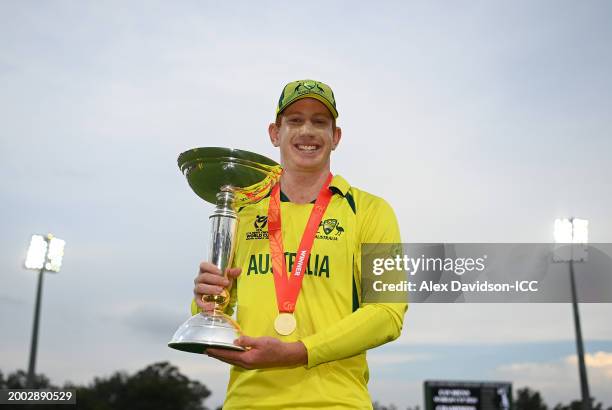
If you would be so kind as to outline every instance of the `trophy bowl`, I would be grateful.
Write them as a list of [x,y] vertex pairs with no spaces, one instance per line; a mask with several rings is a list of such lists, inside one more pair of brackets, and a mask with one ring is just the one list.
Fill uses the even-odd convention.
[[193,148],[179,155],[178,160],[179,168],[187,178],[189,185],[196,194],[206,201],[213,204],[217,203],[216,195],[226,186],[230,186],[238,191],[247,190],[251,187],[257,187],[270,177],[280,170],[280,166],[274,161],[262,155],[242,150],[216,147]]

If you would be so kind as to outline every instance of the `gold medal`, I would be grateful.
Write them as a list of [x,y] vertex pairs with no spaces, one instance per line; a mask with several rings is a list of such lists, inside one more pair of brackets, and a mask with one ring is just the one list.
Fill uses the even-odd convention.
[[296,319],[292,313],[279,313],[274,322],[274,328],[278,334],[286,336],[291,334],[296,328]]

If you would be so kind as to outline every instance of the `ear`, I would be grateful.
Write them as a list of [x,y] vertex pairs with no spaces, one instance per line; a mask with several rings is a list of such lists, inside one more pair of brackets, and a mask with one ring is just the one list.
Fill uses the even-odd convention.
[[332,138],[332,150],[335,150],[338,145],[340,142],[342,135],[342,131],[340,127],[336,127],[334,134]]
[[277,126],[276,123],[270,123],[268,129],[269,136],[273,146],[277,147],[280,145],[279,136],[279,131]]

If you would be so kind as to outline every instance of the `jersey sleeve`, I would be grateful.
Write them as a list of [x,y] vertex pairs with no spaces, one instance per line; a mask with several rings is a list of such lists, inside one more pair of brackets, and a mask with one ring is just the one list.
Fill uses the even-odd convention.
[[[347,358],[395,339],[401,334],[404,315],[407,309],[407,303],[370,303],[363,304],[355,311],[341,320],[333,326],[306,337],[301,340],[305,346],[308,354],[308,368],[327,362]],[[357,211],[360,236],[357,245],[357,256],[356,261],[358,276],[356,281],[359,286],[361,282],[361,243],[401,243],[398,223],[394,213],[389,204],[382,199],[374,197],[375,199],[365,204],[358,204]]]

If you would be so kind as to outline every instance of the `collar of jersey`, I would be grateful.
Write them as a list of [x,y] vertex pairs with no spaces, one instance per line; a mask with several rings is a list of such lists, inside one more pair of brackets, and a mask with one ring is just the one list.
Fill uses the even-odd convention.
[[[339,193],[343,196],[345,196],[351,186],[348,183],[344,178],[339,175],[334,175],[330,184],[330,189],[335,193]],[[284,194],[282,190],[280,192],[280,202],[290,202],[289,198]],[[315,204],[315,200],[314,200],[309,203]]]

